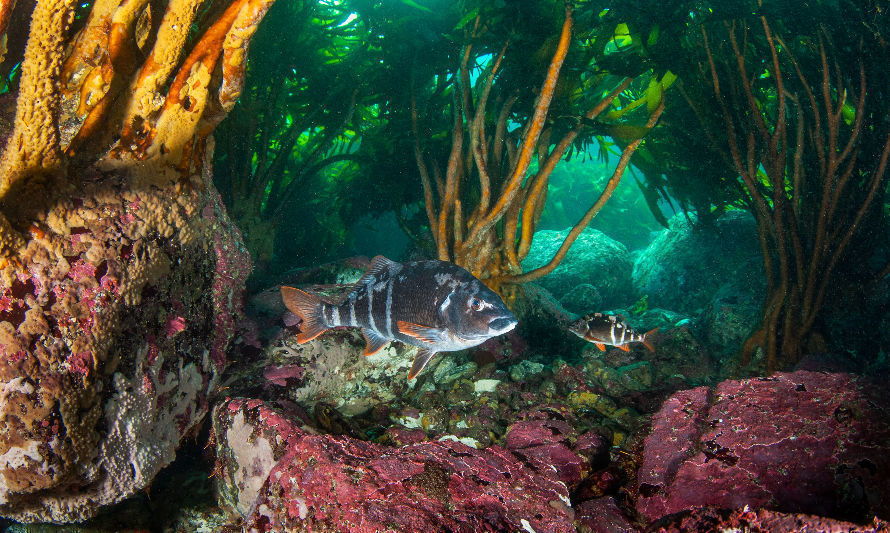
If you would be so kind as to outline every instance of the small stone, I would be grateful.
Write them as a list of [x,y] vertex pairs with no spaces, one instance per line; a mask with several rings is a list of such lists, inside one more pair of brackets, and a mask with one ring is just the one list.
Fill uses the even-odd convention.
[[511,366],[509,370],[509,374],[512,381],[517,382],[523,381],[529,378],[530,376],[541,373],[544,369],[544,365],[543,364],[526,360],[524,360],[519,363]]
[[497,386],[502,381],[495,379],[482,379],[474,382],[474,392],[478,394],[485,393],[490,393],[494,392]]

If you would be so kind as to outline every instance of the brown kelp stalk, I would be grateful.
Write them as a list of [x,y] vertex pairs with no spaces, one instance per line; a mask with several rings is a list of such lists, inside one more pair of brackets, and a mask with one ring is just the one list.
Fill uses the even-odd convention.
[[[547,117],[563,64],[571,43],[573,20],[571,7],[567,2],[564,20],[557,45],[527,123],[518,136],[506,131],[517,97],[505,98],[496,115],[488,112],[489,95],[508,46],[504,47],[493,63],[478,94],[474,95],[469,82],[468,64],[472,54],[472,45],[466,45],[454,84],[454,117],[451,149],[444,175],[435,165],[430,166],[425,157],[418,132],[417,110],[413,109],[416,157],[423,186],[427,215],[440,259],[452,261],[464,267],[499,291],[505,284],[515,284],[533,280],[550,272],[559,264],[574,241],[601,208],[617,186],[632,154],[641,142],[640,138],[628,143],[606,188],[581,220],[574,226],[558,251],[548,264],[523,274],[521,263],[528,254],[535,228],[545,202],[549,177],[583,128],[606,110],[633,80],[627,76],[608,94],[585,113],[583,118],[558,141],[551,142],[552,129],[547,123]],[[660,103],[652,113],[646,125],[647,131],[654,126],[664,107]],[[478,194],[474,196],[463,191],[471,186],[474,175],[478,182]],[[532,176],[527,174],[535,157],[539,168]],[[476,202],[469,210],[461,200],[470,199]]]
[[[867,213],[875,206],[874,198],[885,182],[885,171],[890,148],[890,134],[885,139],[878,163],[869,171],[858,157],[863,135],[867,89],[866,71],[861,64],[846,82],[838,61],[831,58],[824,33],[818,36],[820,80],[805,72],[791,50],[773,31],[765,18],[759,19],[769,53],[768,78],[774,86],[767,93],[758,93],[746,54],[746,45],[754,41],[745,22],[725,22],[728,48],[718,55],[710,46],[708,32],[701,29],[708,62],[701,66],[709,75],[725,128],[725,145],[715,147],[733,163],[748,194],[749,205],[756,219],[767,279],[767,291],[761,323],[744,345],[742,364],[747,364],[758,349],[762,349],[768,371],[784,368],[797,362],[807,348],[838,266]],[[722,138],[712,130],[710,139]],[[850,86],[857,80],[855,91]]]

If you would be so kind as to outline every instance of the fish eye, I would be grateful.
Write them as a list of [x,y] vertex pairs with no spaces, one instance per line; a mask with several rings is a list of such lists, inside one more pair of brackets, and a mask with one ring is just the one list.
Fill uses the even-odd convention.
[[483,302],[480,298],[476,297],[472,297],[470,301],[470,307],[475,311],[481,311],[483,307]]

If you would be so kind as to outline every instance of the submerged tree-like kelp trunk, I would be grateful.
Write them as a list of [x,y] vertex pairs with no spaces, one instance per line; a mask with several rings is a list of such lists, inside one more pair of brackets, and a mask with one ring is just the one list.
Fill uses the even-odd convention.
[[23,520],[77,521],[147,486],[162,467],[172,461],[181,439],[196,427],[208,408],[208,397],[218,382],[250,262],[213,186],[209,162],[213,147],[209,135],[240,95],[249,40],[272,0],[198,1],[103,0],[82,4],[69,0],[38,0],[0,8],[0,30],[31,25],[27,41],[10,38],[5,62],[21,62],[21,78],[13,92],[2,96],[0,147],[0,432],[0,515]]
[[[500,73],[503,63],[528,52],[508,40],[496,53],[485,40],[497,15],[480,13],[465,31],[465,42],[458,67],[449,77],[453,119],[450,153],[443,165],[428,151],[417,121],[418,110],[414,108],[415,153],[423,185],[427,213],[439,259],[455,261],[500,291],[507,285],[530,281],[553,271],[576,239],[610,197],[644,135],[654,127],[663,109],[663,88],[671,83],[673,76],[645,76],[651,89],[635,102],[631,92],[624,94],[635,80],[633,75],[610,75],[593,66],[563,66],[578,37],[573,35],[575,14],[571,3],[565,3],[562,27],[537,54],[550,53],[543,69],[525,71],[522,83],[533,83],[531,76],[544,76],[533,98],[520,99],[520,90]],[[633,132],[623,148],[618,164],[600,196],[590,200],[590,208],[572,229],[549,263],[526,273],[521,266],[530,249],[531,241],[546,200],[550,174],[585,130],[623,126],[625,133]],[[647,111],[639,125],[628,124],[622,114],[636,108]],[[470,72],[487,63],[474,84]],[[591,69],[582,77],[577,73],[582,67]]]
[[[883,275],[853,255],[857,241],[868,242],[868,225],[880,220],[887,179],[887,161],[890,154],[890,129],[885,122],[890,102],[880,89],[887,84],[884,65],[868,60],[863,40],[837,43],[825,26],[816,27],[808,34],[794,34],[783,24],[772,24],[763,16],[749,21],[733,20],[700,29],[701,69],[714,109],[704,110],[701,100],[686,96],[700,119],[716,152],[739,173],[746,204],[755,217],[767,275],[767,294],[761,323],[743,347],[742,364],[748,364],[759,349],[768,371],[791,367],[805,353],[819,348],[818,322],[832,293],[843,280],[842,270],[853,265],[861,271],[859,278],[865,280]],[[709,110],[721,118],[707,121]]]

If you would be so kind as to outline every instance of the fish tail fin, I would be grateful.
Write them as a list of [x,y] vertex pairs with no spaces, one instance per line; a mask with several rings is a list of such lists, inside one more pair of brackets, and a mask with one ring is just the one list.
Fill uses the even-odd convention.
[[654,347],[651,342],[646,339],[651,334],[655,333],[660,329],[657,327],[650,330],[643,334],[641,343],[649,350],[654,353],[655,351]]
[[297,342],[301,344],[313,339],[329,328],[322,313],[324,302],[319,297],[293,287],[281,286],[281,292],[283,301],[286,307],[301,319],[300,332],[297,336]]

